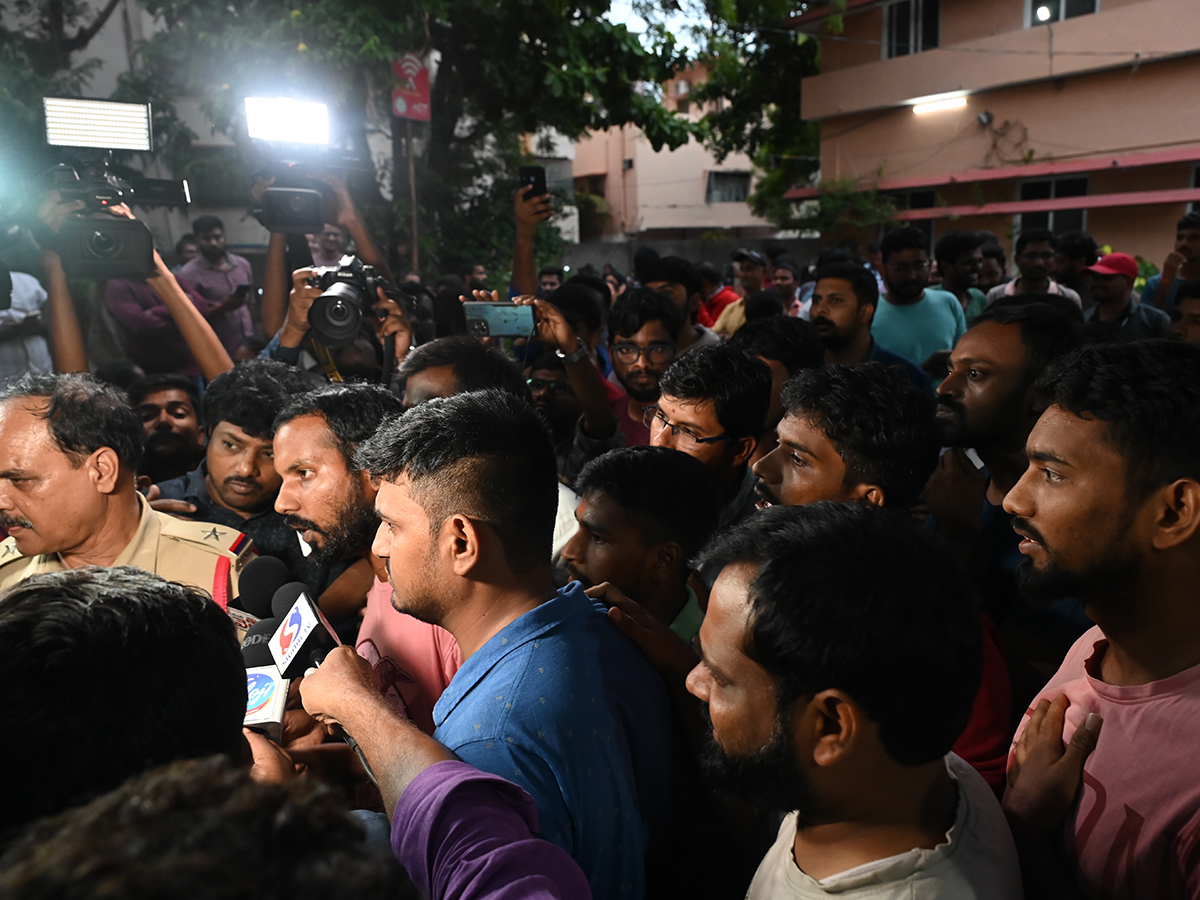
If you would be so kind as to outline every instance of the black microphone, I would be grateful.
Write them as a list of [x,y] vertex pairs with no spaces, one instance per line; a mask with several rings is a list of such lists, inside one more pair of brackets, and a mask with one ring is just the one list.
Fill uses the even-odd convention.
[[308,587],[296,581],[283,586],[276,593],[272,601],[272,612],[282,621],[268,643],[275,661],[284,678],[296,678],[309,668],[320,664],[329,650],[342,643],[312,598]]
[[236,600],[238,608],[259,619],[270,617],[272,613],[271,601],[276,592],[292,578],[287,566],[278,557],[260,556],[249,562],[238,577],[239,594]]
[[248,668],[276,664],[269,648],[269,643],[280,623],[279,619],[271,617],[262,619],[248,630],[241,644],[244,665]]

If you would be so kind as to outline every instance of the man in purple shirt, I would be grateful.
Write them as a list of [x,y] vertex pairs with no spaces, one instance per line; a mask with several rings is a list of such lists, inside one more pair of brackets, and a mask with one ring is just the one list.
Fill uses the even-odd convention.
[[249,260],[226,251],[225,234],[220,218],[205,215],[192,222],[200,254],[180,269],[179,276],[191,282],[202,297],[216,303],[209,321],[225,348],[232,356],[244,338],[253,334],[253,322],[248,304],[249,291],[239,292],[237,286],[253,284],[253,275]]

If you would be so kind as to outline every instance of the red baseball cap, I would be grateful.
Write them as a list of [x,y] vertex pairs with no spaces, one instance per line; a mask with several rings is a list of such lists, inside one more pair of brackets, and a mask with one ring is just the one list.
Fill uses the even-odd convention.
[[1135,280],[1139,273],[1138,264],[1134,258],[1124,253],[1116,252],[1103,256],[1095,265],[1085,268],[1088,271],[1103,275],[1122,275]]

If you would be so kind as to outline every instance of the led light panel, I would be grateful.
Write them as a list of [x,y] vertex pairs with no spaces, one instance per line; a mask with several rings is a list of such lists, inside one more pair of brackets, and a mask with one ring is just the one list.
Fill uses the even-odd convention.
[[85,99],[45,97],[44,104],[47,143],[53,146],[79,147],[147,151],[152,150],[150,112],[149,105]]
[[302,101],[286,98],[246,97],[245,104],[248,134],[253,139],[287,143],[321,145],[329,145],[329,119],[327,106],[322,103]]

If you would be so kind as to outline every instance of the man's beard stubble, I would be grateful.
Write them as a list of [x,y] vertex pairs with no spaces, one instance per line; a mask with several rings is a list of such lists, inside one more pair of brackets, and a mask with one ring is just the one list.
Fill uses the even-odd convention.
[[1018,566],[1017,576],[1020,593],[1034,606],[1044,608],[1056,600],[1072,597],[1084,599],[1121,589],[1136,581],[1142,565],[1136,554],[1123,541],[1133,518],[1127,513],[1123,513],[1106,545],[1094,553],[1095,563],[1085,571],[1073,571],[1054,561],[1051,549],[1045,542],[1041,534],[1026,520],[1017,516],[1012,517],[1013,527],[1023,535],[1041,544],[1046,557],[1044,565],[1038,569],[1031,558],[1025,557]]
[[801,811],[801,818],[815,806],[815,791],[799,766],[794,740],[788,724],[777,716],[774,729],[768,741],[752,753],[731,758],[712,736],[712,726],[707,704],[703,704],[702,714],[709,727],[709,737],[702,752],[701,765],[706,781],[713,790],[727,795],[758,809],[777,812]]
[[349,500],[336,514],[334,524],[322,527],[313,521],[290,515],[285,518],[286,524],[300,532],[310,530],[324,536],[324,543],[313,547],[312,559],[319,564],[329,564],[348,559],[361,553],[368,548],[379,525],[379,519],[372,505],[367,503],[362,484],[354,478]]

